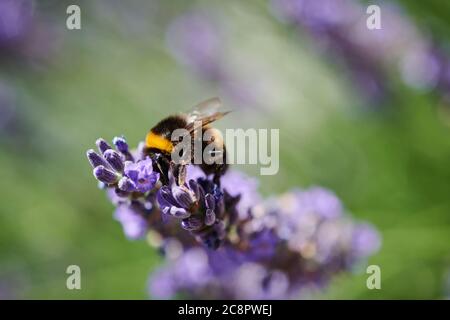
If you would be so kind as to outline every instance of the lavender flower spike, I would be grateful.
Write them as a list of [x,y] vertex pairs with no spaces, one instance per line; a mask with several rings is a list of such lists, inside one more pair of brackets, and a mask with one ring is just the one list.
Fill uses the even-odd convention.
[[103,138],[97,141],[99,153],[89,150],[86,155],[93,168],[95,177],[104,184],[108,197],[116,207],[114,218],[120,222],[127,239],[139,239],[148,234],[149,243],[165,254],[171,263],[160,270],[150,280],[150,291],[155,298],[168,298],[181,293],[191,298],[246,299],[287,299],[303,297],[311,289],[325,286],[336,274],[352,270],[355,264],[375,253],[380,247],[380,236],[374,227],[366,223],[357,223],[348,216],[339,198],[332,192],[319,187],[304,190],[296,189],[281,196],[264,201],[256,190],[257,182],[241,173],[228,171],[217,184],[197,167],[192,165],[187,168],[187,183],[180,186],[176,184],[170,168],[168,183],[160,181],[156,165],[151,158],[145,156],[145,147],[136,152],[130,150],[124,138],[114,138],[114,150]]
[[129,151],[127,141],[122,137],[120,138],[116,137],[113,141],[116,151],[105,140],[101,138],[96,141],[100,154],[91,149],[87,151],[87,156],[90,163],[93,168],[93,173],[95,177],[106,191],[112,203],[117,206],[115,217],[122,225],[125,233],[128,238],[133,239],[142,237],[148,229],[148,225],[149,214],[156,201],[156,193],[151,191],[153,191],[159,179],[159,174],[153,171],[153,162],[149,157],[143,159],[139,151],[135,156]]
[[159,178],[159,173],[153,171],[153,162],[149,157],[135,161],[125,159],[134,159],[128,149],[128,145],[124,138],[115,137],[113,141],[118,150],[114,150],[104,139],[100,138],[96,141],[97,146],[102,155],[100,155],[91,149],[87,151],[87,156],[90,163],[94,169],[94,176],[100,181],[114,187],[117,187],[117,190],[128,192],[138,192],[143,194],[153,189]]
[[158,193],[157,199],[162,212],[163,213],[182,220],[181,225],[182,228],[189,231],[208,247],[217,248],[221,243],[225,236],[224,225],[219,217],[225,214],[223,210],[224,202],[223,195],[217,192],[216,187],[211,181],[203,178],[195,180],[191,179],[188,183],[182,186],[163,186]]

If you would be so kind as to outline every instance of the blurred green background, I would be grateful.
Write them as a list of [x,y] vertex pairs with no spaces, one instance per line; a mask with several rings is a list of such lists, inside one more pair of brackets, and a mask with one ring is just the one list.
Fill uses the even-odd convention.
[[[278,175],[261,177],[261,192],[266,196],[283,192],[294,186],[322,185],[335,191],[355,218],[371,222],[379,229],[383,240],[382,249],[368,261],[382,269],[382,290],[366,289],[365,266],[334,280],[330,288],[316,297],[352,299],[446,298],[446,281],[450,265],[450,110],[439,90],[419,90],[405,84],[397,72],[387,69],[382,80],[388,94],[376,103],[365,97],[346,72],[346,64],[339,64],[329,55],[319,54],[313,37],[276,17],[268,1],[113,1],[40,1],[34,3],[32,32],[18,45],[0,47],[0,117],[4,118],[0,123],[0,298],[58,298],[67,299],[148,298],[146,284],[149,273],[163,260],[145,241],[127,241],[118,222],[112,219],[112,207],[97,187],[84,153],[100,136],[109,140],[123,133],[133,146],[143,139],[147,130],[163,116],[184,110],[209,97],[220,96],[228,108],[236,111],[219,123],[217,127],[280,128],[280,170]],[[182,61],[171,50],[170,27],[180,15],[195,11],[214,12],[212,21],[220,25],[221,31],[215,53],[230,79],[225,83]],[[403,16],[422,34],[437,43],[446,53],[450,24],[450,5],[442,1],[404,1],[396,2]],[[80,265],[82,274],[82,290],[67,290],[65,269],[72,264]],[[66,5],[74,3],[81,7],[82,30],[66,29]],[[245,167],[250,174],[257,175],[257,168]],[[237,92],[244,89],[244,100]],[[365,2],[352,1],[363,7]],[[28,47],[24,41],[35,41]]]

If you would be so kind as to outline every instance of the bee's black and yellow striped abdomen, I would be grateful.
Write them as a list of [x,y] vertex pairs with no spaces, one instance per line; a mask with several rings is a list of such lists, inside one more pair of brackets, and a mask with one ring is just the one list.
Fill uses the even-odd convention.
[[177,129],[185,128],[187,123],[183,116],[171,116],[162,120],[150,130],[146,137],[145,143],[147,149],[155,149],[165,153],[171,153],[174,147],[171,138],[172,132]]

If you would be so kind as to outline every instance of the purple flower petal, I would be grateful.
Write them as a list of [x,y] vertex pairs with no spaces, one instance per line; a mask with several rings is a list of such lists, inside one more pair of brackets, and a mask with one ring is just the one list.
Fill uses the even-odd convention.
[[134,163],[130,161],[125,161],[124,171],[125,175],[132,180],[135,184],[138,191],[144,193],[149,191],[154,188],[155,184],[159,179],[159,173],[153,171],[153,161],[148,157],[143,160],[139,160],[138,162]]
[[127,177],[123,177],[119,180],[118,185],[119,189],[124,191],[131,192],[136,190],[136,186],[134,182],[130,179]]

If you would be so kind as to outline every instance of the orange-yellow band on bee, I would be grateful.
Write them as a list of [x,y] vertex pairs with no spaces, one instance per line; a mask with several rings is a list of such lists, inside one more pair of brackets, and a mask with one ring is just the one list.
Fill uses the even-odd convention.
[[172,152],[173,146],[172,142],[165,138],[150,131],[147,135],[146,138],[146,147],[149,148],[154,148],[165,152],[170,153]]

